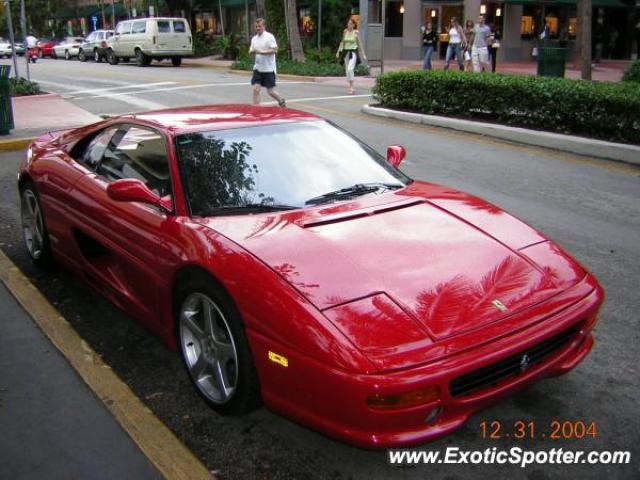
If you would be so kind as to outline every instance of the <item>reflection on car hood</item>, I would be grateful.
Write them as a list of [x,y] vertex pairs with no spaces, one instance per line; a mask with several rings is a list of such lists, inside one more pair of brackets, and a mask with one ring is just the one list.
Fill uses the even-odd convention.
[[[270,214],[202,219],[202,223],[229,237],[255,255],[286,279],[321,310],[383,292],[425,327],[433,339],[441,339],[492,322],[547,298],[576,283],[583,273],[578,266],[534,230],[496,207],[467,194],[415,181],[411,186],[397,192],[362,197],[355,201],[311,209]],[[533,249],[531,256],[525,254],[529,245],[552,245],[551,249]]]

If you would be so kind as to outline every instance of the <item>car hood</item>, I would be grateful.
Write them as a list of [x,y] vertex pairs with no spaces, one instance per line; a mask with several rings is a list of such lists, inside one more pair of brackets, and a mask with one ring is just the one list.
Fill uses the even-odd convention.
[[409,316],[435,341],[486,325],[550,297],[576,283],[584,273],[574,262],[534,230],[503,211],[475,197],[434,185],[414,182],[411,186],[397,192],[361,197],[356,201],[305,210],[268,214],[200,219],[199,222],[230,238],[264,262],[296,288],[319,309],[324,311],[356,301],[383,295]]

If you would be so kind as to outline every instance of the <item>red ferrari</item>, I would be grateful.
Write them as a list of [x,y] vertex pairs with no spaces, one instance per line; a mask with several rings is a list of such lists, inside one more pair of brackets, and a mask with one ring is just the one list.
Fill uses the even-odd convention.
[[228,105],[181,108],[112,118],[80,129],[43,135],[31,145],[19,172],[23,237],[34,263],[44,266],[55,260],[80,276],[179,351],[196,389],[219,413],[238,414],[256,407],[260,402],[315,429],[356,445],[371,448],[407,445],[439,437],[460,427],[475,411],[542,378],[562,374],[574,368],[593,347],[592,333],[604,294],[596,279],[553,242],[501,209],[464,192],[408,178],[397,168],[405,154],[403,147],[389,146],[386,159],[346,132],[310,113],[280,108]]

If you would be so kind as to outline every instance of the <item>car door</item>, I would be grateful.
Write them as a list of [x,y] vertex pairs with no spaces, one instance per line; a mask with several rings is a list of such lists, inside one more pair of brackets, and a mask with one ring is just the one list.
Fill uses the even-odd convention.
[[131,22],[122,22],[117,25],[114,37],[111,40],[112,49],[117,56],[122,56],[131,55],[128,53],[127,46],[129,41],[128,38],[130,36],[131,26]]
[[73,189],[68,207],[73,224],[74,241],[81,259],[85,277],[100,288],[111,300],[132,315],[143,320],[153,328],[158,304],[158,288],[165,280],[159,269],[155,268],[159,260],[172,257],[165,233],[166,223],[173,219],[171,215],[152,205],[133,202],[120,202],[112,200],[107,193],[108,184],[122,178],[135,178],[141,180],[148,188],[172,201],[172,187],[167,154],[167,141],[161,132],[131,124],[122,124],[111,132],[106,130],[101,141],[104,148],[92,150],[80,159],[87,174],[78,179]]

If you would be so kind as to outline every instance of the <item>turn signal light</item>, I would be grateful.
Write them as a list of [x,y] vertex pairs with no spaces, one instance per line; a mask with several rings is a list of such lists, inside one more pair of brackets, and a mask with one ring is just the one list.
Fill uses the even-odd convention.
[[367,405],[371,408],[377,410],[393,410],[425,405],[432,403],[440,398],[440,392],[438,387],[434,386],[429,386],[423,388],[396,395],[383,395],[377,394],[367,398]]

